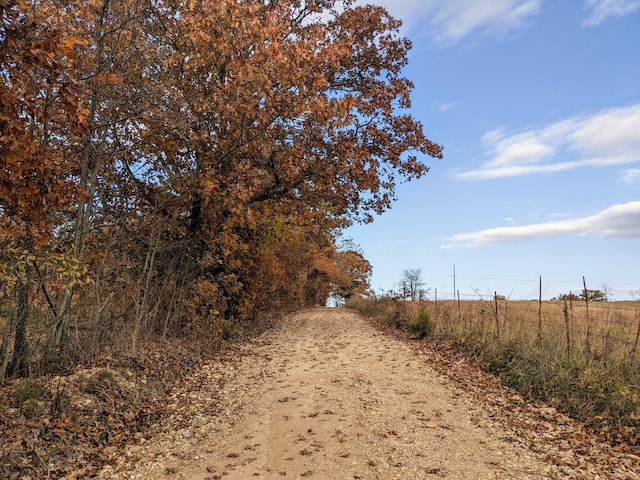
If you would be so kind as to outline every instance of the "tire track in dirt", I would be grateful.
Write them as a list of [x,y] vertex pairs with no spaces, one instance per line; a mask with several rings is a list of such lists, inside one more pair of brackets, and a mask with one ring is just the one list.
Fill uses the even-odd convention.
[[173,408],[175,412],[166,429],[154,438],[128,449],[116,469],[104,469],[101,478],[179,478],[207,480],[224,479],[423,479],[439,478],[460,479],[531,479],[554,478],[553,468],[517,442],[512,433],[492,421],[480,405],[433,370],[404,343],[378,332],[357,314],[343,309],[318,308],[303,311],[285,318],[276,329],[236,349],[236,361],[208,367],[187,382],[198,387],[175,393]]

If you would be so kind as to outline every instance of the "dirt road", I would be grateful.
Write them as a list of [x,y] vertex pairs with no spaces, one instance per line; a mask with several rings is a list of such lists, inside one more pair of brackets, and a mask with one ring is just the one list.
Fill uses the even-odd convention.
[[318,309],[292,314],[275,329],[246,344],[237,346],[224,361],[207,366],[176,389],[168,409],[171,414],[165,424],[156,426],[157,434],[122,453],[116,467],[109,467],[100,474],[105,480],[118,478],[228,480],[259,478],[268,479],[527,479],[562,478],[554,467],[543,460],[545,452],[534,453],[522,445],[514,432],[494,423],[483,407],[436,372],[405,343],[379,332],[358,315],[343,309]]

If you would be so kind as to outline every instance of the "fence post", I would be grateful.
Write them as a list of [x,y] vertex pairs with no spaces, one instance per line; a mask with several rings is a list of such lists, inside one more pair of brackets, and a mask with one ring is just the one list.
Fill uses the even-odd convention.
[[591,353],[591,323],[589,319],[589,300],[588,302],[589,292],[587,288],[585,277],[583,276],[583,285],[584,291],[583,289],[584,294],[586,310],[586,318],[587,324],[585,346],[585,350],[588,355],[592,354]]
[[639,313],[636,317],[638,320],[637,328],[636,333],[634,344],[630,352],[631,359],[634,360],[636,355],[637,350],[640,339],[640,315]]
[[566,331],[566,345],[567,355],[569,356],[571,352],[571,340],[570,325],[569,314],[566,296],[564,298],[564,306],[563,311],[565,319]]
[[495,311],[494,311],[496,330],[496,337],[500,339],[500,330],[499,321],[498,308],[498,304],[497,291],[494,291],[494,305]]
[[572,300],[573,296],[571,290],[569,293],[569,306],[571,314],[572,316],[573,314],[573,304]]
[[539,298],[538,319],[538,341],[541,342],[542,338],[542,284],[541,275],[539,278]]
[[438,318],[438,314],[439,316],[438,309],[438,301],[437,288],[434,289],[435,293],[435,313],[436,321]]

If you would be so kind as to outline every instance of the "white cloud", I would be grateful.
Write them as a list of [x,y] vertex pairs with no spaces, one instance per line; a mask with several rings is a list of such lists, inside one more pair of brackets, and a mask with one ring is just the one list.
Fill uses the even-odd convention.
[[453,2],[445,2],[446,7],[437,12],[434,19],[440,30],[436,39],[443,43],[454,43],[473,32],[480,31],[488,33],[501,33],[520,27],[526,18],[536,13],[540,5],[539,1],[494,0],[490,2],[466,1],[459,1]]
[[456,174],[457,178],[486,179],[511,177],[537,173],[549,173],[568,170],[586,166],[606,166],[627,164],[640,161],[640,103],[626,107],[605,110],[589,117],[577,117],[555,123],[544,128],[522,132],[508,136],[503,129],[497,129],[486,133],[482,138],[491,158],[482,164],[479,169]]
[[531,163],[535,163],[553,153],[554,149],[552,144],[544,139],[544,134],[536,135],[531,132],[515,135],[505,139],[501,130],[495,131],[495,130],[483,135],[483,142],[494,149],[495,157],[485,165],[490,168],[496,168],[521,165],[527,165]]
[[443,102],[437,101],[433,103],[433,105],[434,109],[441,113],[443,113],[449,111],[455,107],[457,103],[457,102],[454,101],[450,102]]
[[391,14],[403,20],[407,29],[428,31],[435,41],[442,45],[448,45],[456,43],[471,34],[476,33],[499,35],[522,27],[527,19],[538,13],[543,0],[493,0],[489,1],[475,0],[375,0],[371,2],[386,7]]
[[478,246],[525,241],[540,238],[563,236],[585,236],[589,235],[607,237],[640,238],[640,201],[612,206],[592,215],[551,222],[520,226],[492,228],[475,232],[454,235],[448,239],[448,248],[464,246]]
[[640,169],[627,169],[624,173],[622,180],[625,184],[636,187],[636,188],[640,188]]
[[586,9],[589,10],[589,16],[583,23],[584,26],[596,26],[602,23],[610,17],[621,17],[630,14],[640,8],[640,1],[636,0],[586,0],[585,5]]

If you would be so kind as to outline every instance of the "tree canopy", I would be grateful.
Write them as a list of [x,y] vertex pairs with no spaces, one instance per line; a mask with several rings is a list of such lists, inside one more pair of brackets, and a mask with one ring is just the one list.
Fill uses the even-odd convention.
[[32,1],[0,0],[0,274],[0,309],[5,331],[0,351],[0,377],[13,370],[27,350],[26,328],[42,331],[47,339],[37,357],[43,369],[72,354],[69,339],[80,323],[99,340],[110,330],[126,331],[132,349],[141,333],[179,334],[219,331],[223,322],[246,320],[261,312],[324,302],[333,290],[344,297],[366,291],[371,266],[357,250],[341,251],[336,242],[342,229],[354,222],[368,222],[391,206],[398,182],[419,178],[429,170],[423,157],[441,158],[441,147],[425,137],[422,124],[407,113],[413,84],[402,75],[411,43],[399,34],[400,23],[383,8],[329,0],[142,0]]

